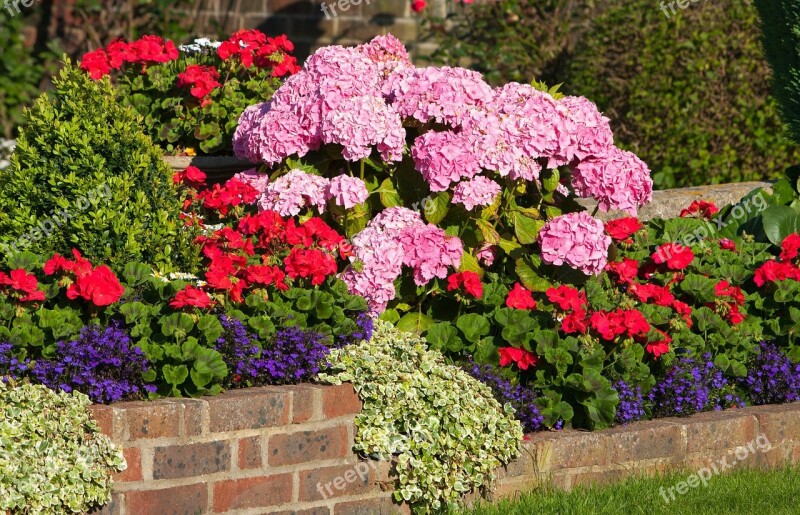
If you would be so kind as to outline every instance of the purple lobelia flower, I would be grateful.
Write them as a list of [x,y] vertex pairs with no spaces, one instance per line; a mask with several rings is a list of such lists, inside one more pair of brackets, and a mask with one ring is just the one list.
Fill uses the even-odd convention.
[[735,388],[724,376],[722,372],[710,359],[710,354],[705,354],[702,361],[697,361],[688,355],[677,358],[665,375],[648,394],[654,417],[685,416],[700,412],[725,409],[734,406],[744,407],[744,403],[734,394]]
[[374,319],[367,313],[360,313],[356,320],[357,329],[351,335],[338,335],[336,347],[340,348],[345,346],[363,341],[367,341],[371,340],[374,328]]
[[617,391],[620,400],[617,409],[615,417],[615,422],[620,425],[625,425],[629,423],[643,419],[645,417],[644,400],[640,387],[633,388],[624,381],[620,380],[613,384],[613,388]]
[[150,365],[141,349],[131,345],[131,339],[119,322],[113,321],[106,329],[96,325],[87,325],[81,331],[79,339],[67,342],[57,342],[55,354],[52,358],[37,360],[30,369],[30,374],[34,380],[54,390],[69,392],[76,390],[86,394],[95,402],[107,403],[125,399],[138,398],[149,392],[155,392],[156,387],[144,381],[144,374],[149,370]]
[[544,418],[540,413],[534,402],[536,398],[535,392],[531,389],[521,385],[515,385],[497,374],[491,365],[480,365],[470,362],[464,365],[464,369],[474,378],[489,386],[493,391],[495,399],[502,404],[510,403],[515,410],[515,416],[521,423],[525,432],[529,433],[545,429],[544,424]]
[[761,353],[753,358],[750,364],[747,377],[741,381],[753,405],[775,404],[800,401],[800,364],[794,364],[787,355],[771,343],[761,342]]
[[309,330],[301,329],[297,327],[279,330],[272,341],[262,347],[254,336],[249,334],[241,321],[223,315],[219,318],[226,332],[219,339],[215,348],[222,354],[224,360],[234,375],[231,384],[258,385],[293,384],[307,381],[316,376],[323,367],[327,366],[326,359],[331,349],[325,344],[325,335]]
[[21,361],[13,354],[14,346],[9,343],[0,343],[0,377],[5,378],[10,378],[16,380],[20,379],[26,372],[30,363],[29,359]]

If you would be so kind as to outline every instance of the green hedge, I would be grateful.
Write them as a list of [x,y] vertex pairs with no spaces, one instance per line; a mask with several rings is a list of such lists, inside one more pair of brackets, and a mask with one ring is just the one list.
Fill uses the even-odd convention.
[[799,155],[795,146],[784,138],[776,104],[769,96],[769,68],[762,54],[758,15],[755,7],[739,3],[711,2],[693,4],[669,17],[651,0],[615,0],[595,21],[592,29],[584,35],[572,59],[566,78],[566,90],[592,98],[610,118],[619,143],[645,160],[654,172],[654,180],[659,188],[776,178],[787,165],[797,161]]
[[79,249],[87,259],[97,264],[106,264],[119,273],[130,262],[147,263],[162,271],[194,272],[199,264],[198,248],[192,244],[194,231],[187,229],[181,219],[182,198],[172,182],[171,171],[163,161],[161,152],[142,131],[140,118],[132,109],[118,104],[108,79],[95,82],[85,73],[68,62],[55,82],[54,97],[42,95],[27,112],[10,167],[0,173],[0,242],[0,256],[24,250],[48,256],[54,253],[69,254],[73,248]]

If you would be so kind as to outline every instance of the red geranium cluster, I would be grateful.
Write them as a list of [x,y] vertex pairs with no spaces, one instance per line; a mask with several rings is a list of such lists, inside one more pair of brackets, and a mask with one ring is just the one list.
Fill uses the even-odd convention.
[[800,235],[795,233],[786,237],[781,245],[781,251],[778,260],[771,260],[764,263],[755,270],[754,281],[757,286],[761,287],[765,284],[790,279],[800,281],[800,270],[795,262],[800,252]]
[[651,257],[654,263],[661,265],[665,265],[670,271],[683,270],[689,266],[695,257],[691,249],[687,246],[682,245],[678,243],[666,243],[658,247]]
[[208,66],[193,64],[187,66],[184,72],[180,73],[178,76],[177,86],[181,88],[191,87],[190,94],[201,101],[200,105],[203,107],[211,103],[210,94],[217,88],[223,85],[217,81],[220,76],[218,71],[212,66]]
[[[204,208],[216,211],[223,216],[227,215],[230,208],[255,203],[258,198],[259,192],[252,186],[234,178],[227,181],[224,185],[216,184],[211,188],[202,191],[198,193],[192,193],[192,197],[185,202],[184,209],[188,209],[191,204],[198,201]],[[188,181],[186,184],[192,186]]]
[[510,308],[524,310],[530,310],[534,309],[538,306],[532,296],[532,292],[523,287],[520,283],[516,283],[506,299],[506,306]]
[[177,185],[184,184],[193,189],[198,189],[205,186],[207,178],[206,174],[194,166],[190,166],[181,172],[175,172],[173,176],[173,182]]
[[[293,281],[306,280],[313,286],[319,285],[338,272],[339,264],[336,257],[346,258],[350,255],[343,236],[316,217],[299,224],[291,219],[285,220],[276,212],[264,211],[241,218],[236,229],[227,226],[215,231],[209,236],[199,236],[196,241],[201,247],[203,255],[210,261],[205,276],[208,289],[227,294],[235,303],[243,302],[245,290],[272,287],[284,292],[290,288],[287,278]],[[213,300],[203,289],[188,287],[174,298],[171,305],[176,308],[194,307],[203,309],[213,307]]]
[[525,371],[532,367],[535,367],[538,361],[538,357],[534,354],[524,349],[520,349],[513,347],[505,347],[497,349],[501,358],[499,363],[501,367],[506,367],[515,363],[520,370]]
[[70,260],[58,254],[54,255],[44,266],[44,273],[49,276],[62,272],[61,284],[68,286],[66,294],[70,300],[82,299],[91,303],[96,306],[101,307],[112,305],[120,299],[124,293],[124,289],[115,274],[105,265],[94,267],[87,259],[83,258],[78,250],[74,249],[72,253],[74,259]]
[[448,279],[447,291],[455,291],[463,288],[465,292],[477,299],[481,298],[483,294],[483,286],[480,277],[477,273],[468,271],[451,274]]
[[94,80],[98,80],[113,70],[118,70],[126,63],[140,63],[145,71],[148,63],[163,63],[175,60],[179,57],[179,51],[173,42],[154,35],[145,35],[135,42],[127,43],[121,40],[114,41],[105,48],[86,53],[82,58],[80,66],[84,71],[88,72]]
[[626,217],[609,221],[605,223],[605,231],[613,240],[627,244],[633,244],[632,236],[644,226],[637,218],[631,217]]
[[7,274],[0,272],[0,292],[7,296],[12,296],[23,302],[45,301],[45,293],[39,290],[39,284],[35,275],[29,273],[23,269],[16,269],[11,271]]
[[680,212],[680,217],[686,217],[698,215],[702,218],[708,220],[715,214],[719,212],[719,208],[712,202],[704,201],[693,201],[688,208],[684,209]]
[[293,43],[284,35],[273,38],[267,36],[259,30],[241,30],[236,32],[226,41],[221,44],[217,50],[218,56],[224,61],[237,57],[245,68],[250,68],[254,64],[261,69],[271,69],[273,77],[278,77],[295,74],[300,70],[295,57],[289,54],[295,49]]
[[745,297],[741,287],[731,286],[729,282],[722,280],[715,287],[716,302],[708,304],[709,307],[715,308],[716,312],[725,317],[732,325],[736,325],[740,323],[745,319],[744,315],[738,309],[745,304]]

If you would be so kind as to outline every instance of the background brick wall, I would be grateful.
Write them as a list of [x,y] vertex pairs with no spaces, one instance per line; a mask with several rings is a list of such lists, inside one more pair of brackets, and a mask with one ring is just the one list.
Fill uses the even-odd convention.
[[[257,28],[270,35],[286,33],[296,45],[298,57],[302,59],[318,47],[329,44],[360,44],[377,35],[392,33],[409,46],[416,55],[425,55],[433,49],[432,43],[421,42],[420,18],[410,10],[410,1],[402,0],[203,0],[194,12],[186,14],[195,17],[195,28],[197,32],[212,37],[216,36],[217,27],[228,33],[239,28]],[[445,0],[429,0],[429,9],[438,14],[444,14]],[[327,17],[322,8],[323,3],[329,6]]]

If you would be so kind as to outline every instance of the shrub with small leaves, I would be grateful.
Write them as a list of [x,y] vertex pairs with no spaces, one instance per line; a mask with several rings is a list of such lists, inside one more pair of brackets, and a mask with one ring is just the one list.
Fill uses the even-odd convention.
[[87,408],[92,402],[83,394],[56,393],[43,386],[24,384],[18,386],[0,381],[0,512],[14,514],[85,513],[108,502],[111,496],[111,473],[123,471],[126,467],[122,454],[105,435],[99,434],[98,426],[91,418]]
[[332,351],[328,359],[331,365],[330,373],[320,374],[320,380],[335,384],[351,381],[365,406],[356,420],[357,431],[355,450],[371,457],[389,461],[396,454],[398,483],[394,496],[399,501],[406,501],[421,512],[440,510],[459,501],[463,495],[475,489],[487,487],[494,479],[493,470],[517,457],[523,433],[510,405],[502,406],[496,401],[490,388],[473,378],[464,370],[447,364],[439,352],[429,350],[425,340],[399,331],[387,322],[377,322],[372,340]]

